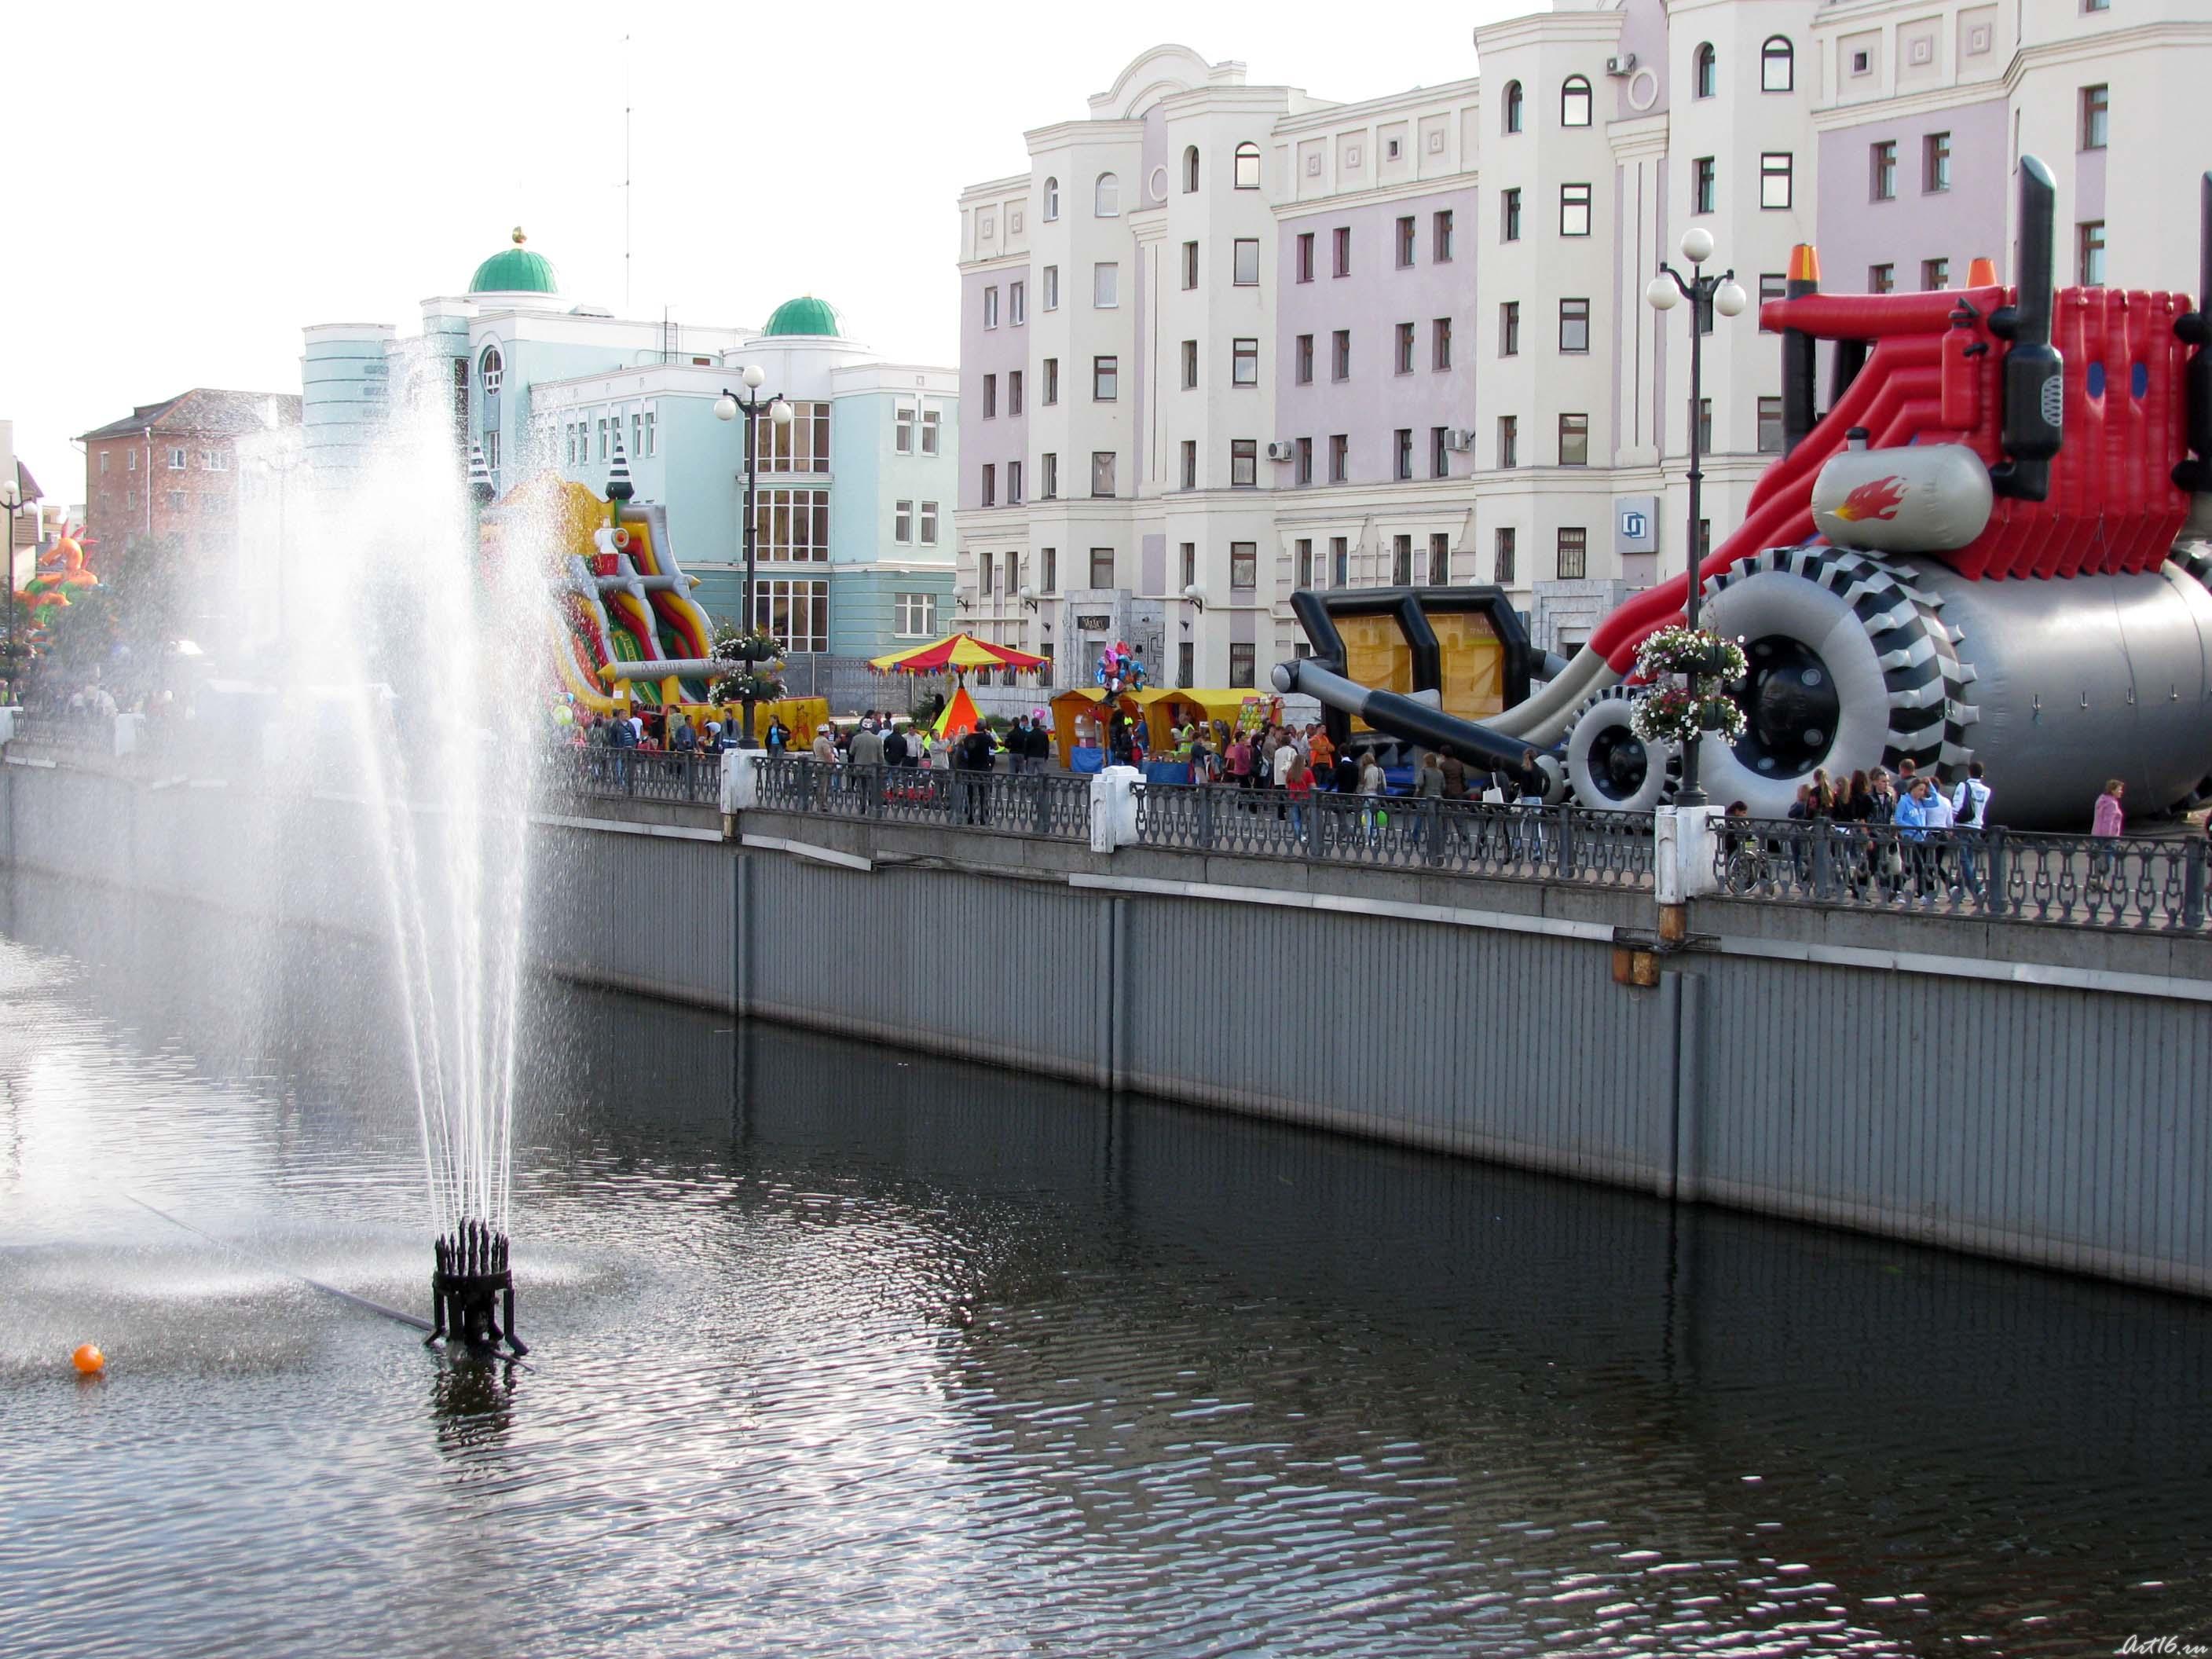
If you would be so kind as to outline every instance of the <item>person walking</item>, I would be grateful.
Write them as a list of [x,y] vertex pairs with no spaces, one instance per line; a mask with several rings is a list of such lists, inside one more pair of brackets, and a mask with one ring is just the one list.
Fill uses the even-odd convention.
[[1054,737],[1042,717],[1031,720],[1027,735],[1026,755],[1030,773],[1041,775],[1050,769],[1054,748]]
[[1380,828],[1387,822],[1387,811],[1381,803],[1388,793],[1387,778],[1376,750],[1365,750],[1358,774],[1358,791],[1363,798],[1362,821],[1367,843],[1370,848],[1377,846]]
[[2088,892],[2099,896],[2114,884],[2118,841],[2124,831],[2124,819],[2123,799],[2125,787],[2122,780],[2108,779],[2094,805],[2091,834],[2101,845],[2092,855]]
[[883,759],[885,766],[896,769],[907,767],[910,763],[910,750],[907,735],[893,726],[882,738]]
[[1424,751],[1416,776],[1414,793],[1418,799],[1440,800],[1444,798],[1446,788],[1445,778],[1438,756],[1434,751]]
[[1960,877],[1967,891],[1978,899],[1984,896],[1984,846],[1993,791],[1984,781],[1984,765],[1978,760],[1969,763],[1965,777],[1959,781],[1950,797]]
[[848,753],[848,761],[855,766],[882,767],[885,757],[885,741],[872,722],[864,722],[853,734]]
[[1524,747],[1517,766],[1512,769],[1508,780],[1512,798],[1527,820],[1521,853],[1527,861],[1540,865],[1547,855],[1541,815],[1548,781],[1533,747]]
[[988,826],[989,823],[989,783],[996,746],[993,735],[986,726],[977,725],[958,740],[954,751],[954,767],[960,775],[958,782],[965,795],[964,822]]
[[1249,736],[1240,729],[1230,746],[1225,757],[1230,782],[1239,790],[1242,795],[1249,796],[1255,758]]
[[1292,838],[1301,846],[1307,841],[1307,811],[1311,802],[1314,783],[1312,769],[1304,759],[1294,761],[1286,776],[1285,787],[1289,805]]

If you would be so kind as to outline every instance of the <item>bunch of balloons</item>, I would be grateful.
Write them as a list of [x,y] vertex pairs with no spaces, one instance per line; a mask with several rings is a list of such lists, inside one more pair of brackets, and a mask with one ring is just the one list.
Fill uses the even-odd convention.
[[1096,683],[1111,696],[1143,690],[1146,683],[1146,667],[1139,651],[1134,651],[1124,641],[1116,641],[1103,647],[1095,675]]

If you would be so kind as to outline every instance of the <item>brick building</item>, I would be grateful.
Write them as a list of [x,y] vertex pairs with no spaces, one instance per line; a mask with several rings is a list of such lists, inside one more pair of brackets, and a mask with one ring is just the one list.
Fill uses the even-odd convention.
[[102,547],[118,550],[137,537],[164,540],[177,553],[229,557],[237,541],[239,477],[235,447],[240,439],[301,422],[300,397],[199,388],[155,404],[135,407],[131,415],[82,434],[86,463],[85,499],[88,526]]

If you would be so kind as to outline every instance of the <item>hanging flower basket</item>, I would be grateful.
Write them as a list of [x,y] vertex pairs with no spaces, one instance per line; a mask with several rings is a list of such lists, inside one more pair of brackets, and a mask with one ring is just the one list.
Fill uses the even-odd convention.
[[729,665],[728,671],[719,674],[709,687],[709,698],[716,703],[775,702],[784,696],[785,685],[779,677],[784,666],[782,643],[763,631],[744,633],[726,623],[717,633],[712,650],[714,660]]
[[1741,679],[1747,673],[1747,660],[1741,646],[1714,631],[1677,625],[1662,629],[1648,637],[1638,650],[1636,668],[1638,676],[1654,681],[1665,675],[1674,674],[1730,681]]
[[1743,712],[1732,699],[1718,692],[1694,694],[1678,686],[1662,686],[1635,700],[1631,711],[1631,730],[1643,742],[1665,744],[1685,749],[1694,740],[1710,732],[1731,744],[1741,737],[1747,723]]

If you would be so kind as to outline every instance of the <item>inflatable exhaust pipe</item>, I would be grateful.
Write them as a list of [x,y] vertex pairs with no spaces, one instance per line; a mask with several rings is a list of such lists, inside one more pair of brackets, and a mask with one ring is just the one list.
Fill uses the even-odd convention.
[[2206,172],[2200,182],[2200,272],[2195,309],[2177,318],[2173,325],[2178,337],[2197,348],[2184,370],[2186,436],[2191,456],[2175,466],[2171,476],[2177,487],[2193,493],[2212,492],[2212,172]]
[[2063,364],[2062,356],[2051,343],[2053,300],[2052,271],[2056,190],[2050,171],[2037,157],[2023,155],[2021,161],[2020,264],[2015,305],[1998,308],[1987,320],[1990,332],[2011,343],[2001,369],[2002,445],[2007,459],[1990,469],[1991,483],[1997,495],[2035,502],[2048,498],[2051,459],[2060,452],[2063,434]]

